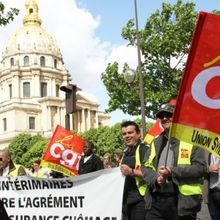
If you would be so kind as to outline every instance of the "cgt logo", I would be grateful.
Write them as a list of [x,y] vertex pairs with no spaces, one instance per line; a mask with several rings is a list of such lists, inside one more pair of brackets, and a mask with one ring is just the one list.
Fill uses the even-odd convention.
[[60,157],[60,164],[70,168],[78,167],[78,163],[80,158],[80,155],[76,154],[75,152],[68,148],[66,149],[62,144],[58,143],[53,143],[50,149],[50,153],[54,158],[59,159]]
[[220,99],[215,98],[217,99],[210,98],[207,94],[207,89],[206,91],[207,86],[211,79],[212,79],[215,77],[219,77],[220,75],[220,67],[216,66],[218,67],[212,67],[202,71],[196,76],[192,83],[191,93],[194,100],[198,102],[200,104],[208,108],[215,109],[220,109]]

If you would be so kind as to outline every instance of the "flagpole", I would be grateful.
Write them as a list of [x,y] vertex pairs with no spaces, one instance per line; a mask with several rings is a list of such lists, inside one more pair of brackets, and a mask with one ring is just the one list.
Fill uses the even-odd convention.
[[170,138],[168,138],[167,144],[168,146],[165,159],[165,164],[164,165],[166,169],[167,166],[167,162],[170,149]]
[[143,133],[142,131],[143,138],[145,137],[146,133],[146,128],[145,111],[145,107],[144,90],[144,84],[142,66],[141,58],[140,41],[140,37],[138,23],[138,19],[137,4],[137,0],[134,0],[135,12],[136,29],[137,45],[138,64],[138,69],[137,67],[138,72],[139,82],[140,98],[141,106],[141,115],[142,129]]

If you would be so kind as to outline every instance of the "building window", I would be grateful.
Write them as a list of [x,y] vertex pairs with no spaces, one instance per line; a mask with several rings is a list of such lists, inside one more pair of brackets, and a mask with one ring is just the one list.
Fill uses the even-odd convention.
[[9,84],[9,97],[11,100],[12,96],[12,84]]
[[6,131],[7,129],[7,119],[5,118],[3,118],[3,130]]
[[54,68],[57,68],[57,61],[58,60],[54,59]]
[[47,83],[41,83],[41,97],[43,97],[47,96]]
[[35,129],[35,117],[29,117],[29,129]]
[[41,67],[45,67],[45,58],[46,57],[42,56],[40,58],[40,65]]
[[29,66],[29,58],[30,57],[26,56],[24,58],[24,66]]
[[29,10],[29,14],[32,14],[33,13],[33,9],[31,7]]
[[24,82],[23,85],[23,97],[30,97],[30,82]]
[[10,61],[10,66],[14,66],[14,58],[11,58]]
[[60,87],[59,85],[56,85],[56,97],[59,97],[59,93]]

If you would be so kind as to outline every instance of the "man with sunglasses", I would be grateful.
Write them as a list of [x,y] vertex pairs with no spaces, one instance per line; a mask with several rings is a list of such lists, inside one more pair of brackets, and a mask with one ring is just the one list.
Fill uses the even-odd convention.
[[196,219],[197,212],[201,210],[201,202],[203,178],[207,171],[204,154],[204,150],[181,141],[174,138],[169,138],[169,130],[172,123],[172,119],[174,108],[172,104],[168,103],[163,106],[156,115],[159,118],[164,130],[159,136],[154,139],[150,145],[150,147],[145,156],[144,163],[141,168],[144,180],[146,181],[148,190],[146,191],[145,198],[147,213],[146,220],[192,220]]

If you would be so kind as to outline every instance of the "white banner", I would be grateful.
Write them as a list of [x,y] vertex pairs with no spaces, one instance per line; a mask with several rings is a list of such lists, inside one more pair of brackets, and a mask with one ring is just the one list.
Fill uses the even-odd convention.
[[118,167],[111,169],[107,169],[80,176],[57,179],[42,179],[27,177],[18,177],[9,179],[4,177],[0,177],[0,196],[11,220],[119,220],[121,219],[124,179]]

